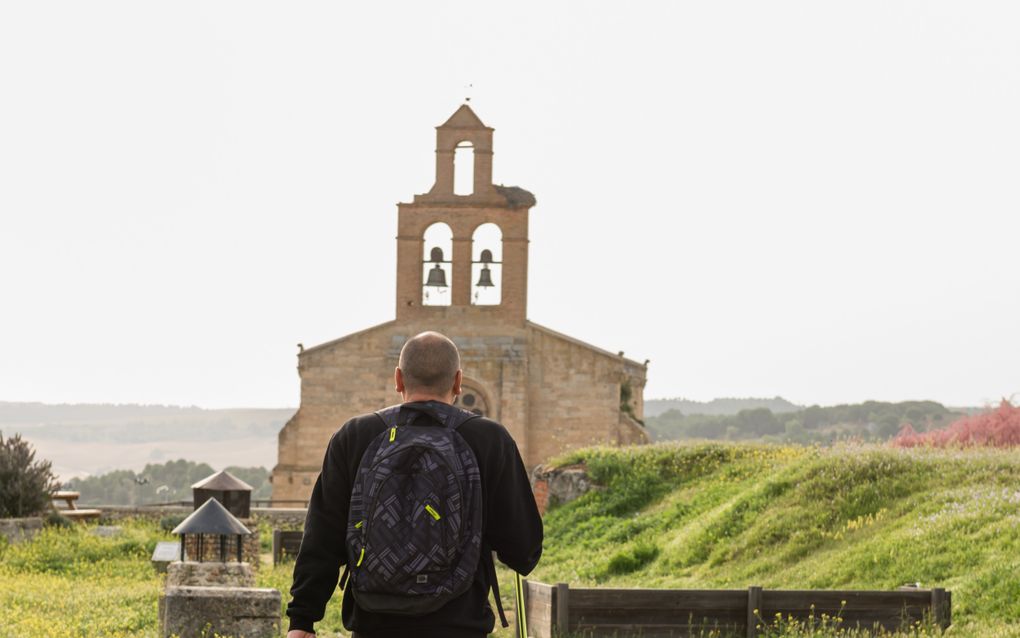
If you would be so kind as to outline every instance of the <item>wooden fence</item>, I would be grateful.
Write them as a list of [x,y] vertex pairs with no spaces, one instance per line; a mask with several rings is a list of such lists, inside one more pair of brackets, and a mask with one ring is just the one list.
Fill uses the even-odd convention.
[[638,636],[645,638],[697,638],[717,629],[720,635],[753,638],[762,635],[761,624],[772,624],[777,614],[806,621],[811,616],[820,621],[822,614],[841,618],[842,627],[869,629],[880,627],[893,630],[918,622],[932,622],[946,629],[951,621],[951,593],[943,589],[902,589],[895,591],[828,591],[764,590],[757,586],[744,590],[679,590],[572,588],[562,583],[554,585],[525,581],[525,600],[529,633],[532,638],[552,638],[565,635],[589,637]]

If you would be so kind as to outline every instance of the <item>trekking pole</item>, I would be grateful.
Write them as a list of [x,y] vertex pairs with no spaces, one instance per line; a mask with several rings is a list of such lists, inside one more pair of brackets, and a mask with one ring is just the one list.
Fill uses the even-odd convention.
[[523,581],[521,575],[515,571],[516,608],[517,606],[516,622],[518,631],[517,638],[528,638],[526,614]]

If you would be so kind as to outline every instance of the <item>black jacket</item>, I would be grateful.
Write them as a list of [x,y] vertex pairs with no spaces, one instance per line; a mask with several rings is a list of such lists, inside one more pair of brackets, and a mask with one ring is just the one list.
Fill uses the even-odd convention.
[[[358,467],[370,442],[387,428],[379,417],[370,413],[350,420],[332,436],[326,451],[321,473],[314,487],[308,509],[302,543],[295,563],[291,602],[287,609],[291,628],[312,631],[314,623],[322,619],[326,605],[338,583],[340,568],[347,562],[345,544],[350,498]],[[483,495],[483,548],[494,550],[501,561],[524,576],[538,563],[542,549],[543,529],[525,468],[514,440],[502,425],[486,418],[475,418],[461,425],[458,431],[475,454],[481,472]],[[377,638],[414,635],[418,638],[476,638],[493,631],[495,617],[488,603],[489,584],[483,555],[470,590],[440,609],[425,616],[413,617],[373,613],[360,609],[349,592],[345,593],[342,606],[343,624],[348,629]]]

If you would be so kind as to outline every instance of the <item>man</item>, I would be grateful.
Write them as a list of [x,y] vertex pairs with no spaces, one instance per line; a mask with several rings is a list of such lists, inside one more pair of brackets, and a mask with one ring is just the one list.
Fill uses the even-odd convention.
[[[351,582],[346,583],[342,604],[343,625],[358,638],[484,638],[494,627],[495,617],[488,603],[492,575],[491,552],[495,551],[501,561],[524,576],[534,568],[541,555],[543,530],[527,474],[515,443],[503,425],[482,417],[467,419],[456,431],[474,454],[481,477],[482,512],[481,521],[482,537],[481,556],[472,580],[464,592],[436,610],[418,616],[368,611],[356,601]],[[338,581],[341,566],[352,568],[345,547],[352,493],[364,455],[377,437],[391,428],[375,413],[353,418],[334,434],[328,445],[321,472],[313,490],[306,519],[303,540],[297,557],[287,614],[290,618],[289,638],[311,638]],[[450,339],[436,332],[425,332],[410,339],[402,348],[395,374],[395,388],[403,400],[398,412],[402,419],[416,419],[413,423],[443,427],[437,415],[455,412],[450,407],[461,391],[462,373],[458,349]]]

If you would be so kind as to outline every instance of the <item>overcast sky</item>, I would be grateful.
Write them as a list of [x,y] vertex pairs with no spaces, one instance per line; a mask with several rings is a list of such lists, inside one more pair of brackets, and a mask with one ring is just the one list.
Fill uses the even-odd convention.
[[646,397],[782,396],[804,404],[929,398],[954,405],[985,403],[1020,391],[1020,3],[967,1],[525,2],[129,2],[0,2],[0,400],[193,404],[207,406],[297,406],[296,344],[314,345],[393,318],[396,204],[430,188],[435,130],[472,91],[472,107],[495,132],[495,181],[529,188],[539,200],[532,212],[529,316],[533,321],[639,360],[651,359]]

